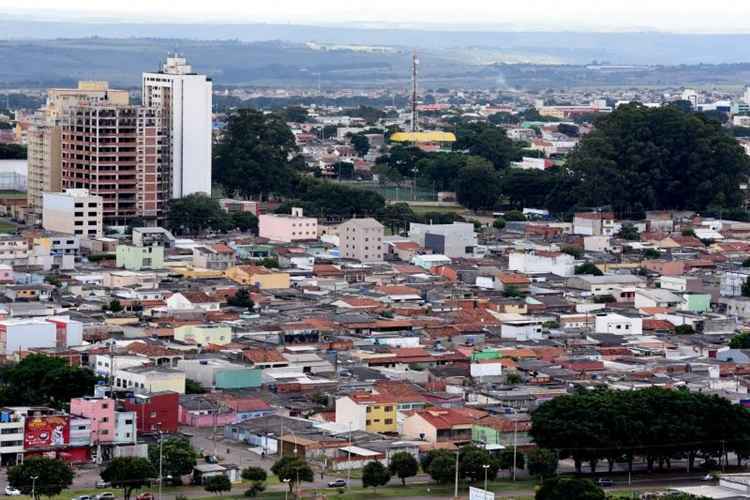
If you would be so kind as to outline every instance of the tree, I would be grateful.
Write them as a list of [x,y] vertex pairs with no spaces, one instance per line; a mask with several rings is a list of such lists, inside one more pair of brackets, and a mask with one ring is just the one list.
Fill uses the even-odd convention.
[[491,209],[495,206],[500,195],[500,184],[499,179],[494,169],[490,163],[485,160],[478,158],[469,158],[466,165],[459,171],[456,188],[456,192],[459,203],[472,210]]
[[251,232],[254,234],[258,234],[258,218],[252,212],[234,212],[229,217],[230,225],[234,228],[236,228],[243,232]]
[[201,383],[195,380],[186,377],[185,384],[185,394],[205,394],[207,391],[202,385]]
[[448,450],[440,449],[431,449],[428,453],[420,455],[420,465],[424,473],[429,473],[429,469],[431,464],[433,460],[439,456],[446,455],[450,456],[454,456]]
[[267,474],[266,470],[261,467],[249,466],[242,470],[241,475],[242,479],[248,481],[252,481],[263,482],[267,480]]
[[575,267],[575,274],[580,275],[588,275],[601,276],[604,274],[597,266],[590,262],[587,262]]
[[91,394],[98,377],[89,369],[70,366],[67,361],[61,358],[55,358],[40,354],[33,354],[26,357],[16,365],[11,366],[2,372],[0,376],[2,384],[0,392],[0,402],[7,404],[35,406],[43,405],[61,408],[69,403],[70,399]]
[[123,307],[119,301],[120,300],[114,299],[109,303],[109,310],[114,313],[122,312],[123,308]]
[[729,346],[734,349],[750,349],[750,333],[746,332],[740,333],[735,335],[730,341]]
[[416,476],[419,464],[416,459],[411,453],[405,452],[398,452],[391,456],[389,463],[389,469],[392,474],[395,475],[401,479],[403,485],[405,485],[406,478]]
[[492,226],[496,229],[501,230],[505,228],[506,224],[506,220],[502,217],[497,217],[494,221]]
[[333,166],[333,170],[335,174],[338,179],[342,179],[349,180],[354,178],[354,165],[350,162],[338,161]]
[[72,484],[74,477],[74,472],[68,464],[61,460],[44,457],[28,457],[23,462],[8,469],[7,475],[9,485],[17,489],[24,495],[30,495],[34,491],[34,499],[38,500],[40,496],[52,497],[58,495]]
[[280,113],[280,115],[286,122],[297,123],[305,123],[309,121],[308,109],[298,106],[289,106]]
[[503,217],[508,221],[527,221],[526,217],[521,210],[511,210],[504,213]]
[[378,486],[387,485],[391,478],[391,472],[381,463],[377,461],[370,461],[364,467],[362,473],[362,483],[364,488],[367,488],[371,486],[376,490]]
[[154,466],[148,459],[137,457],[119,457],[113,459],[101,473],[101,478],[105,481],[110,482],[114,488],[119,488],[123,490],[123,499],[129,500],[132,491],[150,484],[150,481],[158,476],[157,470]]
[[595,130],[582,139],[576,149],[570,154],[563,173],[566,180],[558,184],[554,197],[560,200],[565,199],[566,211],[582,207],[611,205],[618,214],[628,216],[635,211],[680,209],[703,210],[709,207],[730,208],[742,206],[743,196],[740,187],[750,171],[750,160],[736,140],[723,130],[721,124],[697,113],[689,113],[670,106],[654,109],[637,104],[631,104],[619,107],[613,112],[597,120]]
[[470,155],[482,157],[487,160],[498,170],[504,169],[509,166],[510,162],[520,158],[518,149],[511,140],[507,137],[504,129],[485,123],[472,123],[460,122],[456,128],[457,139],[453,147],[455,151],[467,151]]
[[253,109],[240,109],[230,114],[220,141],[214,146],[213,175],[215,182],[224,186],[228,193],[236,193],[242,196],[265,199],[272,194],[288,194],[295,174],[289,160],[297,151],[294,136],[282,117],[276,114],[267,114]]
[[655,249],[651,248],[648,248],[643,251],[643,258],[646,259],[657,259],[661,257],[661,252]]
[[314,480],[314,474],[312,469],[303,458],[295,456],[285,456],[276,461],[271,468],[271,472],[278,477],[280,481],[288,480],[289,486],[289,491],[292,492],[295,484],[298,480],[302,482],[310,482]]
[[366,135],[362,133],[352,135],[350,140],[352,146],[360,157],[366,156],[370,149],[369,140]]
[[[174,484],[182,484],[182,476],[192,473],[193,469],[197,463],[197,454],[188,439],[179,437],[171,437],[163,440],[162,445],[162,470],[164,475],[172,476]],[[148,453],[149,459],[155,467],[159,467],[159,443],[149,444]]]
[[27,147],[23,145],[14,144],[0,143],[0,160],[21,160],[27,158]]
[[167,207],[166,227],[176,234],[197,234],[206,230],[225,231],[231,223],[228,215],[221,207],[217,201],[201,193],[195,193],[181,198],[170,200]]
[[579,130],[578,126],[566,123],[560,123],[557,128],[558,132],[562,134],[566,135],[570,137],[579,137]]
[[529,474],[534,477],[540,478],[542,479],[552,477],[557,473],[558,463],[558,458],[555,452],[548,449],[536,448],[527,453],[526,460]]
[[504,112],[500,112],[490,115],[488,118],[489,123],[495,125],[510,124],[514,124],[518,123],[518,118],[510,113]]
[[231,482],[227,476],[223,474],[219,474],[221,475],[212,476],[204,480],[204,488],[207,492],[219,494],[230,491],[232,486]]
[[426,472],[431,476],[431,478],[435,481],[442,484],[447,484],[454,480],[455,470],[455,457],[451,454],[447,453],[445,454],[441,454],[432,459]]
[[473,446],[468,446],[461,449],[459,472],[460,476],[469,480],[469,482],[476,483],[483,480],[485,473],[484,465],[490,465],[486,472],[488,480],[494,480],[498,474],[499,465],[487,451]]
[[742,284],[741,291],[741,295],[744,297],[750,297],[750,278],[749,278],[745,280],[746,281]]
[[537,491],[535,496],[535,500],[605,500],[606,496],[603,490],[591,481],[587,479],[569,478],[552,478],[545,481]]
[[687,324],[683,324],[675,327],[675,334],[680,335],[691,335],[695,333],[695,331],[692,325]]
[[637,229],[633,224],[623,224],[620,230],[616,236],[625,240],[632,241],[638,241],[640,238],[640,234]]
[[567,245],[561,248],[561,252],[572,256],[576,259],[581,259],[584,253],[582,248],[570,245]]
[[497,459],[497,464],[499,469],[504,470],[512,471],[514,462],[514,455],[515,457],[515,463],[516,469],[523,470],[525,466],[525,456],[521,453],[516,452],[516,454],[513,449],[506,449],[501,451]]
[[254,307],[254,303],[250,295],[249,291],[245,288],[241,288],[232,296],[227,299],[227,306],[238,307],[247,309],[251,309]]

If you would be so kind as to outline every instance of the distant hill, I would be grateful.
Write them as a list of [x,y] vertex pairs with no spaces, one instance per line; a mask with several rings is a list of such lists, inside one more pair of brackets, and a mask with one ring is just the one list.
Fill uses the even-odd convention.
[[414,47],[431,50],[439,50],[474,47],[503,52],[509,56],[569,64],[586,64],[593,60],[607,61],[613,64],[647,64],[651,65],[710,64],[748,62],[749,58],[747,48],[750,44],[750,35],[712,34],[681,34],[649,32],[597,33],[576,32],[450,31],[407,29],[379,29],[353,28],[345,26],[313,26],[278,24],[259,24],[133,23],[36,21],[0,14],[0,32],[5,39],[37,39],[101,37],[106,38],[146,38],[206,40],[234,40],[246,42],[277,40],[293,43],[304,43],[312,41],[341,44],[354,44]]

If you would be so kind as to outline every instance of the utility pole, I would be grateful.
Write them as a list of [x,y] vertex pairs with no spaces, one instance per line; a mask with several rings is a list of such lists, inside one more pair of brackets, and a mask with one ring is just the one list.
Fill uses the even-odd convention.
[[516,479],[517,452],[517,419],[514,419],[514,423],[513,446],[513,469],[512,480],[515,481]]
[[459,454],[460,452],[457,448],[456,452],[455,473],[454,495],[454,498],[458,498],[458,491],[459,469]]
[[349,440],[348,438],[349,443],[347,457],[347,489],[350,488],[351,472],[351,461],[350,463],[351,457],[352,435],[352,423],[353,422],[349,421]]
[[482,466],[484,470],[484,495],[485,499],[488,496],[487,493],[488,473],[488,470],[490,466],[489,464],[485,464]]
[[159,500],[162,500],[163,470],[163,433],[161,429],[161,424],[159,424],[159,493],[158,491]]
[[36,499],[35,492],[35,483],[39,476],[37,475],[33,475],[35,476],[31,476],[32,480],[32,491],[31,493],[32,499]]
[[417,56],[416,49],[414,49],[412,57],[412,84],[411,107],[411,132],[418,132],[418,126],[417,119],[418,121],[417,110],[417,91],[418,93],[417,82],[418,74],[417,67],[419,63]]

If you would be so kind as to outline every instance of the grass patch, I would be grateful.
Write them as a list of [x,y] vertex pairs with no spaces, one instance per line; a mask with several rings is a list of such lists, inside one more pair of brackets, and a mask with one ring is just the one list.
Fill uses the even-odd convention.
[[422,215],[428,213],[439,213],[462,214],[467,211],[464,207],[444,206],[429,206],[413,204],[410,204],[410,207],[414,213],[418,215]]

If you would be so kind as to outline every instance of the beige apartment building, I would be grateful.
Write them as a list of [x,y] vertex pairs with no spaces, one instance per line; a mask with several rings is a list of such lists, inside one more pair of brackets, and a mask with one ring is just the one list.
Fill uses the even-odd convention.
[[363,263],[382,262],[384,253],[384,226],[376,220],[372,218],[364,218],[360,219],[351,219],[339,225],[338,231],[339,235],[341,256],[345,258],[355,259]]
[[35,115],[28,134],[28,180],[27,193],[30,212],[30,222],[41,222],[43,202],[42,192],[58,192],[62,190],[61,156],[62,152],[62,135],[61,120],[71,108],[105,101],[117,105],[127,105],[129,101],[128,91],[111,89],[107,82],[93,82],[81,81],[76,89],[64,89],[58,88],[49,90],[46,105]]

